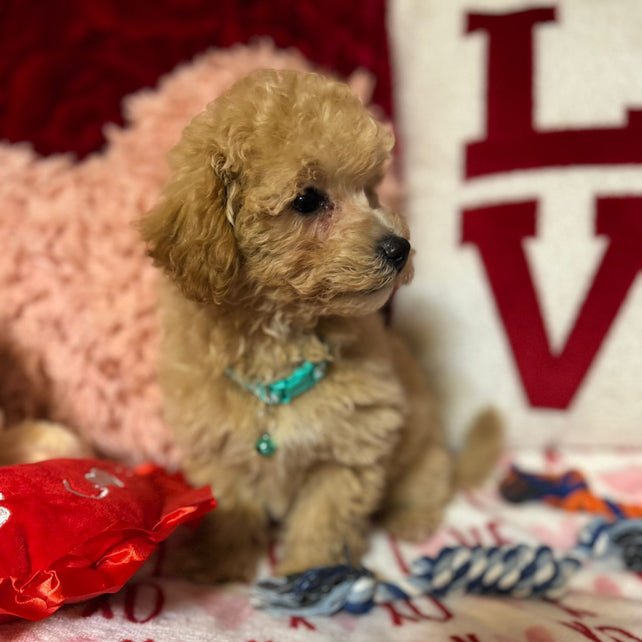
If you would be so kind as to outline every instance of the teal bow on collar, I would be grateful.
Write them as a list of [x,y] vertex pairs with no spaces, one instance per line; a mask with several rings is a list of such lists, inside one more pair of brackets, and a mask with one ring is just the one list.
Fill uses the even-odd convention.
[[228,377],[253,394],[268,405],[278,405],[290,403],[295,398],[313,388],[317,383],[323,379],[327,371],[328,361],[324,360],[317,363],[306,361],[292,372],[289,376],[270,383],[244,382],[229,367],[225,372]]

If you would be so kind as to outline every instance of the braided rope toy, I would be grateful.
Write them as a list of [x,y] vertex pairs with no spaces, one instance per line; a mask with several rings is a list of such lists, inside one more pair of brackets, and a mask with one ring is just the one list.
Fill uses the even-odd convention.
[[520,503],[536,500],[555,507],[571,511],[583,511],[602,515],[613,518],[642,518],[642,507],[618,502],[602,497],[592,492],[584,475],[579,470],[570,470],[562,474],[552,475],[528,473],[518,468],[513,466],[500,485],[500,492],[507,501],[514,503]]
[[566,591],[570,577],[590,558],[603,558],[618,552],[631,570],[642,571],[642,520],[621,520],[610,522],[603,518],[596,518],[580,532],[577,545],[558,560],[550,547],[525,545],[481,547],[444,547],[436,557],[422,557],[411,564],[411,573],[401,586],[377,580],[374,574],[366,568],[344,565],[317,568],[285,577],[262,580],[255,585],[252,597],[252,604],[271,613],[304,616],[329,615],[342,610],[356,614],[368,613],[375,605],[399,599],[405,600],[424,595],[442,596],[457,589],[477,594],[558,599]]

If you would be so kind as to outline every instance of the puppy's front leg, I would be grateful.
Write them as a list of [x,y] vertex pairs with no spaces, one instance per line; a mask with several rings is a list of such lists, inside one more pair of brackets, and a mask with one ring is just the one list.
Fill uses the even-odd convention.
[[206,516],[200,525],[170,558],[167,565],[169,573],[184,576],[194,581],[207,584],[234,581],[249,581],[254,577],[259,558],[266,553],[268,541],[268,524],[264,508],[257,502],[238,502],[227,496],[222,496],[219,500],[216,510]]
[[363,467],[349,467],[327,462],[316,467],[306,480],[286,521],[283,557],[275,572],[281,575],[302,571],[311,567],[346,563],[346,554],[353,563],[358,563],[367,546],[367,533],[371,514],[375,511],[381,499],[384,479],[383,468],[378,465]]

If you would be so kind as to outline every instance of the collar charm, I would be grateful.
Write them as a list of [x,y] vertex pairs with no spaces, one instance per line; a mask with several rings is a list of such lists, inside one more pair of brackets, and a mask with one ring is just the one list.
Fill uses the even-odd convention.
[[270,434],[266,431],[259,438],[255,443],[255,449],[257,450],[258,454],[264,457],[269,457],[273,455],[276,451],[276,445]]
[[[325,360],[317,363],[306,361],[292,372],[289,376],[270,383],[246,382],[240,379],[229,367],[224,373],[232,380],[254,395],[268,406],[280,405],[289,403],[295,398],[308,391],[324,378],[329,362]],[[269,457],[276,453],[277,447],[269,432],[265,430],[255,443],[255,447],[260,456]]]

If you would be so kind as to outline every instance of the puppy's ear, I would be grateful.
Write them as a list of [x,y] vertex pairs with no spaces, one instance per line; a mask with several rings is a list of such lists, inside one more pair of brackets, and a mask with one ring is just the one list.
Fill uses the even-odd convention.
[[200,302],[222,303],[228,295],[239,268],[239,258],[233,231],[234,202],[238,196],[238,187],[234,178],[225,167],[225,160],[219,152],[210,152],[206,157],[183,159],[184,163],[175,155],[170,159],[177,170],[164,188],[162,200],[141,219],[139,228],[148,246],[148,253],[154,260],[179,287],[187,297]]

